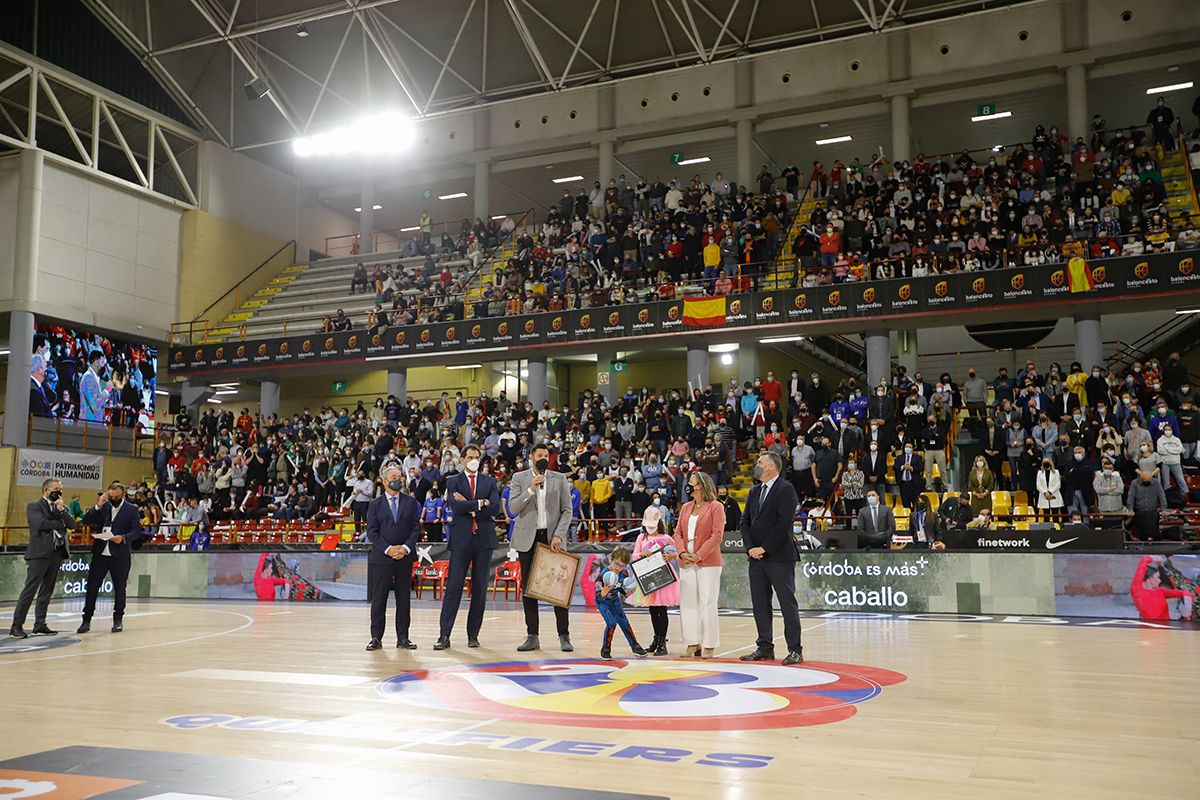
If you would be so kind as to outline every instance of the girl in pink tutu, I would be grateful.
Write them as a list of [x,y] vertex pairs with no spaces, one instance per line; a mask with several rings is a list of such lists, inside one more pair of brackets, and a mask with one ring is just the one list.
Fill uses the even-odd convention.
[[[648,607],[652,622],[654,638],[648,649],[653,656],[667,656],[668,607],[679,605],[680,592],[678,579],[672,583],[648,595],[643,595],[639,589],[634,593],[633,604]],[[662,511],[651,505],[645,512],[641,532],[636,540],[632,556],[634,561],[658,551],[663,551],[664,561],[673,562],[677,556],[675,544],[663,521]],[[672,570],[676,569],[675,564],[671,564]]]

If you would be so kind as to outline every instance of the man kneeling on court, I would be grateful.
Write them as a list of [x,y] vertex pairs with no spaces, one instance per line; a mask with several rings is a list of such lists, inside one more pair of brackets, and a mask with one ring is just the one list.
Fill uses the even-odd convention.
[[366,534],[371,546],[368,555],[368,580],[371,606],[370,641],[365,650],[372,651],[381,649],[389,593],[396,595],[396,616],[395,625],[398,648],[413,650],[417,646],[409,640],[411,579],[416,545],[421,533],[420,508],[413,496],[400,493],[404,483],[400,467],[393,462],[383,468],[385,493],[371,501],[368,509]]

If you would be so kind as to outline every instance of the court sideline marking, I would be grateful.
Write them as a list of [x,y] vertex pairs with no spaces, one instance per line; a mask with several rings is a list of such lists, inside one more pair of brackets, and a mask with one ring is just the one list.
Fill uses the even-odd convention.
[[[720,653],[716,654],[714,658],[722,658],[733,654],[757,646],[754,644],[740,647]],[[836,620],[826,620],[825,622],[806,628],[802,628],[802,633],[809,632],[829,624]],[[781,634],[772,640],[773,643],[785,638],[785,634]]]
[[36,658],[22,659],[0,660],[0,666],[72,658],[132,651],[170,646],[215,638],[244,630],[254,624],[254,618],[239,612],[227,611],[217,609],[201,608],[204,612],[223,614],[241,617],[245,622],[237,627],[212,633],[164,642],[152,643],[112,649],[69,653],[61,655]]

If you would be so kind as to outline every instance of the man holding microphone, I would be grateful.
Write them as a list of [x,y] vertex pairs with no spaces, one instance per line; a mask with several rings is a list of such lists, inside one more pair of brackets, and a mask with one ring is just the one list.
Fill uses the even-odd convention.
[[125,486],[118,481],[112,481],[106,494],[100,495],[95,506],[84,515],[83,524],[93,533],[92,556],[86,583],[86,596],[82,622],[77,630],[78,634],[88,633],[98,594],[106,578],[111,575],[114,591],[113,622],[112,633],[123,632],[123,618],[126,602],[126,588],[131,565],[131,543],[141,535],[141,514],[133,503],[125,502]]
[[[512,478],[509,503],[510,510],[516,517],[512,535],[512,547],[517,551],[523,583],[527,588],[531,573],[536,544],[547,544],[556,552],[560,552],[572,519],[572,511],[570,487],[562,474],[549,471],[549,448],[541,443],[534,446],[530,453],[531,468],[517,473]],[[519,653],[540,649],[538,601],[526,595],[522,598],[528,638],[517,648]],[[569,636],[569,615],[567,609],[556,606],[554,610],[561,651],[574,652]]]
[[35,619],[32,634],[54,635],[58,632],[49,628],[46,621],[47,614],[61,564],[69,555],[68,532],[76,527],[76,521],[66,509],[62,496],[61,482],[48,478],[42,485],[42,497],[26,505],[30,541],[24,555],[27,565],[27,577],[15,609],[9,636],[18,639],[28,638],[28,634],[23,627],[28,611],[36,596]]
[[368,557],[368,578],[371,605],[370,638],[366,651],[381,650],[389,593],[396,595],[396,620],[397,648],[414,650],[418,647],[409,639],[411,578],[416,544],[421,534],[420,507],[412,496],[401,493],[404,483],[400,466],[393,462],[384,467],[382,474],[385,493],[371,501],[368,509],[366,533],[370,546]]

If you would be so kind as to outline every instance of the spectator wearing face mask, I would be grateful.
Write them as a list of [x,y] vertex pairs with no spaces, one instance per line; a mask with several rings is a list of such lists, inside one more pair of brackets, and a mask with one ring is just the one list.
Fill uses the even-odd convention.
[[1122,500],[1124,493],[1124,484],[1114,462],[1108,458],[1104,458],[1101,463],[1101,468],[1094,473],[1092,484],[1096,497],[1096,513],[1101,514],[1118,514],[1122,512]]
[[1041,467],[1036,476],[1037,506],[1040,520],[1053,521],[1060,514],[1064,504],[1062,494],[1062,481],[1060,473],[1055,467],[1052,459],[1045,457],[1041,462]]
[[1182,441],[1175,435],[1173,425],[1163,425],[1156,444],[1160,473],[1160,478],[1164,491],[1171,489],[1172,479],[1177,490],[1187,497],[1188,489],[1182,467],[1182,460],[1184,449]]
[[867,491],[865,487],[866,481],[866,475],[857,462],[855,456],[849,456],[840,478],[840,487],[846,515],[851,516],[856,515],[866,502]]
[[1071,461],[1066,469],[1063,489],[1066,497],[1069,501],[1067,507],[1069,513],[1078,513],[1086,517],[1091,506],[1090,497],[1096,471],[1095,464],[1088,460],[1084,446],[1076,446],[1071,451]]
[[988,468],[985,457],[980,455],[975,458],[973,467],[968,474],[967,488],[971,503],[971,512],[977,515],[982,509],[991,507],[991,492],[996,489],[996,478],[993,472]]
[[1130,532],[1139,540],[1154,540],[1160,538],[1160,512],[1168,508],[1164,490],[1160,482],[1153,480],[1153,471],[1140,469],[1137,480],[1130,483],[1126,499],[1124,512],[1130,523]]

